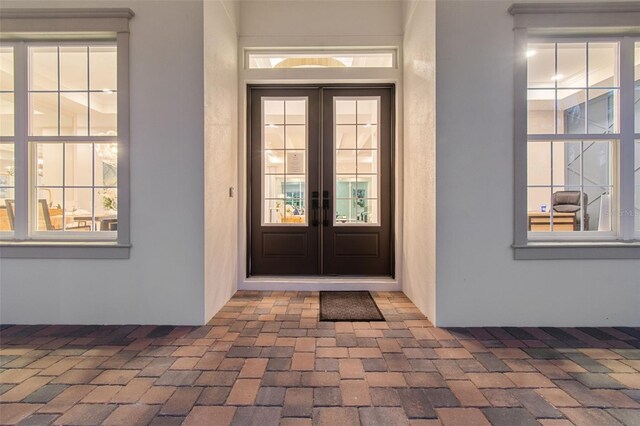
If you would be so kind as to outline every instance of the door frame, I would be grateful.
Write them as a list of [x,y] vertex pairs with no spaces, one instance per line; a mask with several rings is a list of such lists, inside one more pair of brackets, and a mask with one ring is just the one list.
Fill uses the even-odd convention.
[[[236,185],[237,209],[237,290],[283,290],[293,290],[306,291],[329,290],[350,290],[401,291],[403,275],[403,246],[404,234],[402,209],[404,204],[403,191],[403,80],[402,38],[395,36],[383,36],[374,40],[358,37],[342,38],[334,40],[336,46],[391,47],[397,49],[397,68],[381,69],[288,69],[249,70],[244,65],[244,54],[247,49],[260,48],[279,50],[283,46],[300,48],[310,46],[324,46],[327,37],[317,38],[312,37],[294,40],[289,37],[240,37],[238,44],[238,61],[239,65],[238,86],[238,112],[237,179]],[[299,85],[330,85],[339,83],[358,84],[395,84],[394,151],[394,240],[394,251],[395,278],[305,277],[287,277],[283,276],[263,277],[247,277],[247,211],[248,195],[246,190],[247,180],[248,123],[247,104],[248,86],[270,84],[285,86],[292,84]]]
[[[391,177],[389,195],[391,208],[390,214],[389,244],[389,258],[391,275],[387,277],[337,276],[314,275],[308,276],[294,276],[288,275],[276,276],[280,279],[294,278],[297,283],[300,277],[312,281],[320,280],[326,284],[327,280],[351,281],[355,279],[365,282],[373,280],[386,282],[390,280],[396,282],[396,217],[397,211],[396,188],[396,139],[397,133],[396,88],[396,83],[337,83],[299,84],[292,83],[288,84],[247,84],[245,97],[246,107],[245,111],[246,117],[246,141],[245,145],[246,153],[245,192],[246,196],[245,215],[245,253],[245,279],[258,282],[263,282],[274,278],[268,275],[251,276],[252,204],[252,173],[251,160],[252,154],[251,145],[259,142],[251,141],[252,121],[251,111],[253,106],[251,102],[253,89],[280,90],[318,90],[318,108],[321,117],[324,109],[324,89],[382,89],[390,91],[390,124],[391,129],[390,142],[390,157]],[[322,156],[324,152],[324,121],[318,121],[318,155]],[[318,262],[322,264],[323,248],[322,237],[324,230],[320,225],[319,230]],[[333,161],[333,157],[331,160],[323,159],[316,164],[319,170],[317,179],[324,181],[323,165],[325,161]],[[335,195],[335,179],[331,193]],[[309,189],[305,194],[309,197]]]

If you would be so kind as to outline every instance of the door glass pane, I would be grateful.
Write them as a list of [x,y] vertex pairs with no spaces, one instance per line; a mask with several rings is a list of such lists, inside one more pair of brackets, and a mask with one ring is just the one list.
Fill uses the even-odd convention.
[[335,122],[337,125],[344,124],[356,124],[356,100],[340,100],[335,102]]
[[262,225],[274,224],[307,225],[306,207],[307,203],[307,98],[263,98],[262,105],[262,151],[263,155],[262,168],[262,200]]
[[280,174],[284,173],[285,163],[285,150],[264,150],[264,174]]
[[306,102],[303,100],[294,100],[285,102],[286,114],[286,124],[290,125],[299,124],[306,124]]
[[356,148],[356,141],[357,125],[339,125],[339,124],[335,126],[335,145],[336,149],[352,149]]
[[357,128],[358,139],[357,144],[358,148],[376,149],[377,139],[377,124],[366,124],[364,125],[358,125]]
[[286,173],[291,174],[299,174],[305,172],[305,150],[286,150]]
[[264,127],[264,149],[284,149],[284,127],[272,124]]
[[378,154],[377,150],[373,149],[362,149],[357,151],[357,174],[373,174],[377,173],[378,169]]
[[306,149],[306,126],[302,125],[288,125],[286,135],[286,149]]
[[334,101],[334,120],[335,126],[334,133],[335,137],[334,144],[335,153],[334,158],[335,181],[334,200],[334,225],[356,225],[378,224],[379,212],[378,207],[379,191],[378,166],[379,144],[379,136],[377,128],[380,104],[379,98],[372,97],[352,98],[344,98],[336,97]]
[[273,126],[268,126],[273,128],[276,125],[284,125],[284,100],[264,100],[262,114],[263,112],[263,124],[268,125],[275,125]]
[[343,174],[356,174],[356,150],[336,150],[336,172],[338,175]]
[[375,99],[373,100],[361,100],[357,101],[357,110],[358,118],[357,123],[362,125],[366,125],[377,124],[378,120],[378,103]]

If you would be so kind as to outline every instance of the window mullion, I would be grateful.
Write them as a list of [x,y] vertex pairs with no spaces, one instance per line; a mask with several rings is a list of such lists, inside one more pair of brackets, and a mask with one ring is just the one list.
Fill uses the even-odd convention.
[[635,164],[634,147],[634,41],[629,37],[624,37],[620,44],[620,131],[621,135],[620,142],[619,158],[620,212],[619,216],[620,226],[620,239],[625,240],[634,240],[634,168]]
[[15,219],[14,223],[16,240],[24,240],[28,238],[29,196],[29,174],[28,119],[28,89],[27,44],[22,42],[16,44],[14,54],[15,118]]

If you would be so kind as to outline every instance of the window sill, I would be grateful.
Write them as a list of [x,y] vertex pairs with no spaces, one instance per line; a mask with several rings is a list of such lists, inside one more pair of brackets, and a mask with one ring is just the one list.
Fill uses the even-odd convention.
[[550,260],[573,259],[640,259],[640,241],[636,241],[630,242],[549,242],[530,242],[525,245],[513,245],[515,260]]
[[0,258],[62,259],[129,259],[131,244],[119,244],[115,242],[42,242],[44,241],[14,242],[5,241],[0,243]]

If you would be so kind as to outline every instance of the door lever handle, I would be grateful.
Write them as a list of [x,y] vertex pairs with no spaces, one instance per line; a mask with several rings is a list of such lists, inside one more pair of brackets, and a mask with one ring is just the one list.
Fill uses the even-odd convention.
[[323,226],[329,226],[328,214],[329,212],[330,205],[329,196],[329,192],[325,190],[324,192],[323,190]]
[[312,208],[313,216],[311,221],[312,225],[312,226],[317,227],[319,224],[318,214],[319,206],[319,192],[313,190],[312,195]]

